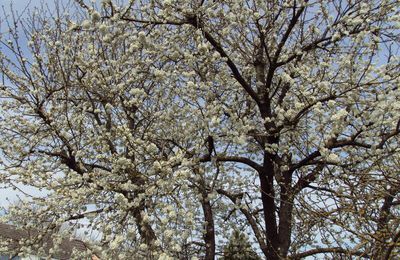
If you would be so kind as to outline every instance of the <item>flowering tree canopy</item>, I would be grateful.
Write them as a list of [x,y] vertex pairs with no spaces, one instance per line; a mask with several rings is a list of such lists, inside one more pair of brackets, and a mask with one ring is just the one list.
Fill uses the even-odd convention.
[[255,251],[266,259],[300,259],[306,257],[332,257],[355,256],[363,258],[388,259],[399,253],[400,232],[399,195],[400,145],[399,33],[400,15],[398,0],[245,0],[210,1],[206,0],[124,1],[105,0],[100,3],[78,0],[67,6],[58,6],[52,14],[43,7],[32,12],[27,20],[2,20],[8,27],[1,37],[0,72],[3,76],[0,95],[0,182],[13,187],[30,186],[42,190],[42,194],[8,209],[6,217],[22,225],[53,230],[67,223],[101,235],[93,247],[105,259],[132,259],[141,257],[151,259],[214,259],[223,255],[231,234],[239,230],[246,233]]

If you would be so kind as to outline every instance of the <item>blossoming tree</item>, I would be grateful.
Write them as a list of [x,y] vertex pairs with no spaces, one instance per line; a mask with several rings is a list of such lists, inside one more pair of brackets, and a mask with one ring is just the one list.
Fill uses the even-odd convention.
[[239,230],[247,233],[255,250],[267,259],[299,259],[309,256],[354,256],[377,259],[387,259],[399,252],[399,168],[400,99],[399,80],[399,29],[400,17],[398,0],[340,0],[208,1],[200,0],[104,1],[100,4],[79,0],[50,14],[44,7],[32,13],[29,19],[21,22],[16,18],[1,39],[0,68],[3,78],[0,121],[1,181],[10,186],[29,185],[45,193],[8,210],[7,216],[15,222],[29,226],[45,225],[47,231],[69,223],[100,234],[100,239],[93,249],[102,252],[103,259],[161,258],[196,258],[213,259],[220,256],[231,234]]

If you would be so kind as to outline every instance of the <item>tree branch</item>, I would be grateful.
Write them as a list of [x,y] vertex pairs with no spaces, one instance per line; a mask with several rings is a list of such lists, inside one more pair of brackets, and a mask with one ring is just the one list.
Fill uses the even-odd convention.
[[289,256],[289,259],[298,260],[302,259],[306,257],[318,254],[324,254],[331,253],[344,254],[354,256],[358,256],[360,257],[369,259],[370,258],[365,252],[359,251],[353,251],[345,249],[338,247],[334,247],[330,248],[322,248],[312,249],[308,251],[301,253],[295,254],[291,256]]
[[232,73],[234,77],[239,83],[258,105],[260,105],[260,101],[258,96],[257,94],[252,88],[248,82],[244,79],[236,65],[231,59],[225,51],[219,42],[207,31],[205,29],[200,21],[197,16],[193,16],[188,18],[188,23],[192,25],[197,28],[201,29],[204,34],[204,35],[207,40],[221,56],[222,57],[227,59],[226,63],[231,70]]
[[[240,207],[239,208],[239,209],[246,218],[251,227],[260,246],[260,247],[264,254],[267,254],[267,246],[264,241],[264,238],[263,238],[255,220],[252,215],[246,208]],[[223,195],[228,198],[233,202],[233,204],[237,205],[237,199],[241,196],[234,195],[222,189],[218,189],[216,190],[219,194]]]

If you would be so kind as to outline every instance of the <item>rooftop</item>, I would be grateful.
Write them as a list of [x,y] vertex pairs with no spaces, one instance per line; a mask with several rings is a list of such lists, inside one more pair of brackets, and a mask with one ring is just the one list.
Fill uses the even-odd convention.
[[53,246],[53,241],[50,234],[45,236],[39,240],[38,236],[39,232],[36,230],[27,230],[21,229],[9,224],[0,223],[0,241],[2,241],[2,238],[6,240],[11,240],[11,242],[7,245],[11,251],[17,251],[19,246],[20,241],[32,240],[44,249],[44,250],[47,255],[51,255],[51,257],[62,260],[66,259],[70,259],[72,253],[74,249],[79,251],[84,252],[88,249],[86,245],[83,241],[75,239],[71,240],[67,239],[62,240],[61,244],[59,245],[59,249],[55,254],[50,254],[50,250]]

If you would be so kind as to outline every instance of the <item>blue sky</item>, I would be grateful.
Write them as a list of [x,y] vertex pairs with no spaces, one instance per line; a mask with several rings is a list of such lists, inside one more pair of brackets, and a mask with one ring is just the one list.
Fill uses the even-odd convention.
[[[37,0],[0,0],[0,5],[2,10],[0,12],[0,21],[4,19],[4,15],[10,15],[10,8],[12,5],[12,8],[18,15],[25,14],[31,9],[35,7],[40,5],[42,3],[51,2],[53,1]],[[10,202],[12,203],[18,200],[18,194],[22,194],[16,190],[9,188],[2,188],[2,186],[0,183],[0,207],[6,207]],[[19,188],[23,188],[24,192],[25,192],[31,195],[36,195],[40,194],[36,189],[29,187],[25,187],[20,186]],[[0,32],[4,32],[5,29],[4,25],[1,25]],[[4,12],[3,10],[4,7]]]
[[42,3],[51,3],[54,1],[38,0],[0,0],[1,5],[2,7],[3,5],[7,12],[12,4],[13,8],[13,9],[19,13],[21,13],[26,7],[31,8],[38,6]]
[[[12,21],[11,14],[11,9],[19,17],[23,18],[33,11],[35,7],[39,7],[43,5],[48,5],[51,10],[54,6],[54,2],[58,2],[66,4],[74,0],[0,0],[0,36],[5,34],[8,31],[6,23],[4,23],[4,20]],[[14,190],[10,188],[5,188],[0,182],[0,214],[2,207],[6,207],[11,203],[15,203],[18,199],[18,194],[22,198],[25,196],[17,190]],[[23,190],[26,193],[30,195],[37,196],[44,195],[44,192],[41,192],[34,188],[28,186],[18,185],[18,188]],[[2,52],[6,55],[11,54],[5,47],[0,45],[0,52]],[[24,52],[25,51],[24,46],[24,40],[22,36],[20,42]],[[89,3],[92,2],[88,0],[85,2]],[[9,82],[5,81],[5,84],[9,84]],[[1,74],[0,76],[0,85],[1,83]]]

